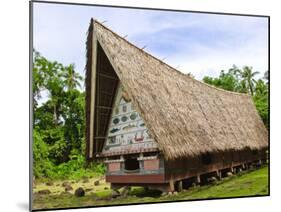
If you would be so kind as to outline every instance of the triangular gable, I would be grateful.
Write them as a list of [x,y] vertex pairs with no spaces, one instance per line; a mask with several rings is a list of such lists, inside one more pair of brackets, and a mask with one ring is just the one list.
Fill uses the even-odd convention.
[[125,92],[119,83],[119,87],[116,93],[115,100],[109,125],[107,133],[106,140],[104,144],[102,152],[102,156],[108,156],[135,153],[157,151],[157,143],[151,138],[143,120],[140,114],[135,110],[131,100],[126,99]]

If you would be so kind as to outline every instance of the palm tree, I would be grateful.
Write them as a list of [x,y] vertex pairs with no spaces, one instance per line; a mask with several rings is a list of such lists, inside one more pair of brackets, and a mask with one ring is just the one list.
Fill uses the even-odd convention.
[[80,87],[80,81],[83,79],[82,76],[78,75],[80,74],[74,71],[75,67],[74,64],[72,64],[68,66],[64,69],[62,76],[65,78],[64,83],[68,89],[69,90],[71,90],[77,87],[77,86]]
[[262,77],[266,80],[266,84],[268,84],[269,78],[269,71],[268,70],[264,73],[264,77]]
[[243,70],[237,69],[236,71],[241,78],[242,79],[241,83],[245,84],[246,87],[248,92],[250,91],[250,93],[253,97],[254,91],[254,76],[260,73],[256,71],[254,72],[253,73],[252,68],[253,67],[245,66],[241,69]]
[[265,82],[263,80],[259,79],[258,81],[255,81],[255,95],[262,96],[267,95],[268,91],[267,83],[266,85]]

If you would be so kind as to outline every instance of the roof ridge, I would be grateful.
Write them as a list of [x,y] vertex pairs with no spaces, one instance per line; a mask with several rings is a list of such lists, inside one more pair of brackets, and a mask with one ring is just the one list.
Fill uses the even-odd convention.
[[188,78],[196,82],[198,82],[213,89],[227,93],[237,95],[250,97],[250,95],[246,93],[242,93],[231,91],[230,91],[220,88],[214,86],[206,83],[199,80],[195,79],[192,77],[180,71],[168,64],[164,62],[160,59],[145,51],[137,46],[126,39],[122,37],[115,32],[110,29],[97,20],[92,18],[93,22],[98,24],[115,35],[116,36],[121,39],[128,43],[130,45],[134,47],[145,54],[155,59],[161,63],[162,63],[167,66],[174,71],[179,74],[183,75],[183,76]]

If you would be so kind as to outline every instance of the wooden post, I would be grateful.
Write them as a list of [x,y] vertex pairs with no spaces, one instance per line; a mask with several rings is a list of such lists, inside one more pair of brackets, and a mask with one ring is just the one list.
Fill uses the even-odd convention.
[[199,186],[201,182],[200,178],[200,175],[197,175],[196,182]]
[[222,174],[220,170],[217,170],[216,173],[218,180],[221,180],[222,178]]
[[170,180],[169,183],[169,187],[171,192],[173,192],[175,189],[174,185],[174,181],[172,180]]
[[183,189],[183,184],[182,180],[181,180],[177,182],[177,190],[176,188],[177,192],[181,192]]
[[92,59],[91,74],[91,98],[90,105],[90,128],[89,143],[90,141],[89,148],[89,158],[92,158],[93,156],[93,152],[96,151],[97,151],[97,146],[94,147],[94,122],[96,114],[94,114],[95,106],[95,102],[96,84],[96,73],[97,55],[97,39],[94,33],[93,32],[92,43],[92,56],[91,61]]

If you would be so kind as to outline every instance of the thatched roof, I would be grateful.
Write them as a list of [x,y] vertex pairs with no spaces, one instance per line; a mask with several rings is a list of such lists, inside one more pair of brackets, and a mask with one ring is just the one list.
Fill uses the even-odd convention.
[[[230,151],[248,149],[259,149],[268,147],[268,132],[257,112],[254,103],[249,95],[231,92],[219,89],[196,80],[180,72],[137,47],[96,21],[92,21],[89,30],[89,35],[94,37],[88,37],[88,64],[91,64],[92,56],[92,39],[97,40],[97,52],[103,51],[114,70],[112,76],[116,74],[126,91],[132,101],[135,108],[141,115],[152,137],[158,144],[166,159],[175,159],[179,157],[193,157],[208,152]],[[90,99],[94,96],[91,92],[91,79],[92,70],[91,65],[87,65],[87,72],[86,86],[87,100],[87,135],[88,147],[90,142],[89,130],[90,126]],[[100,148],[94,147],[93,152],[98,153]],[[94,139],[94,143],[99,141]]]

